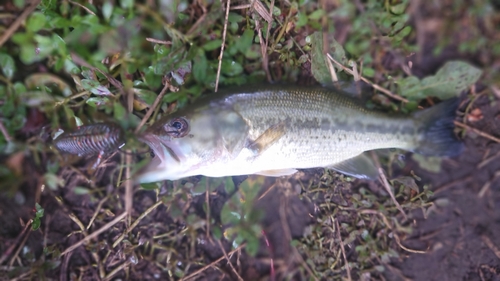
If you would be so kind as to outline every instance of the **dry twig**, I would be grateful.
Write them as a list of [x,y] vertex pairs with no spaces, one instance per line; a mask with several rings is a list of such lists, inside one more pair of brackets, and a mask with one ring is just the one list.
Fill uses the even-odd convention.
[[350,269],[347,258],[345,253],[345,249],[343,241],[341,236],[339,223],[338,220],[335,220],[336,225],[337,233],[341,248],[342,254],[343,256],[346,269],[348,280],[352,280],[351,275]]
[[465,183],[470,181],[474,177],[470,176],[466,176],[468,177],[458,179],[452,182],[450,182],[438,188],[437,188],[433,191],[435,195],[448,189],[454,186],[458,183]]
[[127,260],[119,266],[111,271],[108,275],[103,278],[104,281],[111,280],[113,276],[117,274],[118,272],[127,267],[131,264],[131,261],[129,260]]
[[234,267],[230,260],[230,259],[221,242],[219,241],[221,240],[217,240],[218,243],[226,259],[232,270],[236,275],[238,279],[238,280],[243,281],[244,279],[239,275],[237,271]]
[[116,239],[112,246],[114,248],[124,239],[126,234],[127,234],[135,228],[143,218],[144,218],[160,205],[164,202],[161,201],[159,201],[150,207],[145,211],[130,225],[125,232]]
[[169,87],[169,85],[168,81],[166,81],[164,86],[160,93],[155,100],[153,104],[148,110],[146,114],[143,118],[140,123],[137,127],[135,131],[136,135],[137,134],[151,116],[155,109],[159,104],[166,92]]
[[[131,172],[132,158],[131,151],[128,150],[126,156],[125,155],[126,161],[126,166],[125,173],[126,177],[125,182],[125,211],[129,216],[132,214],[133,198],[133,186],[131,178]],[[129,223],[130,221],[130,216],[128,221]]]
[[128,215],[124,212],[118,216],[113,220],[102,227],[98,230],[92,233],[88,236],[74,244],[60,254],[63,256],[69,252],[70,252],[87,242],[96,237],[100,234],[107,230],[119,222]]
[[380,178],[386,190],[389,194],[392,200],[396,206],[397,208],[403,216],[405,221],[406,219],[407,221],[407,217],[404,211],[399,203],[396,199],[393,192],[392,191],[391,186],[388,181],[384,173],[383,169],[379,167],[378,169]]
[[221,51],[219,57],[219,61],[216,78],[215,88],[215,92],[217,92],[218,88],[218,85],[220,77],[221,68],[224,51],[227,31],[228,20],[230,5],[230,0],[225,0],[227,1],[226,8],[225,18],[223,30],[222,42],[221,47]]
[[147,39],[146,37],[146,41],[158,44],[169,45],[173,44],[172,43],[171,41],[167,41],[153,38],[148,37]]
[[90,14],[96,16],[96,14],[88,8],[81,4],[70,0],[68,0],[68,2],[74,5],[78,6],[86,11]]
[[469,130],[483,137],[498,143],[500,143],[500,139],[484,132],[477,129],[469,126],[463,123],[456,121],[454,121],[455,125],[459,127],[466,128],[464,129]]
[[[224,254],[223,256],[211,263],[205,266],[189,275],[182,278],[181,281],[186,281],[191,279],[195,277],[202,272],[213,266],[224,259],[226,259],[225,258]],[[228,255],[232,255],[234,253],[238,251],[246,246],[246,242],[235,249],[228,253]]]
[[[25,234],[15,253],[14,254],[9,263],[9,267],[12,267],[16,258],[17,258],[20,252],[23,248],[27,240],[30,235],[31,232],[27,232],[29,233]],[[27,222],[27,225],[29,225],[33,222],[32,221],[31,219],[28,224]],[[25,231],[22,232],[25,233]]]
[[5,32],[0,37],[0,47],[2,47],[5,42],[12,36],[22,23],[37,7],[41,0],[35,0],[28,4],[28,5],[21,15],[17,18]]
[[12,138],[9,134],[3,123],[3,121],[2,123],[0,119],[0,130],[2,133],[5,139],[8,143],[11,143],[13,139]]
[[488,236],[484,235],[482,235],[481,238],[486,245],[491,249],[496,256],[500,259],[500,250],[491,240]]
[[[402,97],[397,95],[386,89],[370,81],[362,76],[359,76],[359,79],[369,84],[375,89],[381,92],[394,99],[404,102],[409,102],[408,100]],[[328,59],[329,59],[333,62],[339,66],[345,71],[350,74],[354,76],[355,75],[353,71],[349,68],[336,61],[330,54],[327,54]]]
[[0,264],[2,264],[8,257],[12,252],[18,245],[19,241],[21,241],[25,235],[27,231],[30,227],[32,224],[33,220],[29,220],[24,227],[24,228],[20,234],[18,236],[12,245],[6,250],[4,252],[0,258]]
[[492,179],[485,183],[478,194],[479,199],[480,198],[483,198],[484,196],[490,188],[493,182],[500,178],[500,171],[497,171],[494,175]]

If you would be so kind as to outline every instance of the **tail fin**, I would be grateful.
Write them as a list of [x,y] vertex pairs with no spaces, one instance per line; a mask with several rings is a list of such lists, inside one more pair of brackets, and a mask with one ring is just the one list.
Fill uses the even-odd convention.
[[422,155],[437,156],[455,156],[460,154],[463,149],[463,143],[459,140],[458,140],[453,131],[455,126],[454,127],[455,112],[459,104],[459,98],[452,98],[432,107],[422,111],[417,112],[413,115],[421,125],[422,134],[421,139],[417,148],[413,151]]

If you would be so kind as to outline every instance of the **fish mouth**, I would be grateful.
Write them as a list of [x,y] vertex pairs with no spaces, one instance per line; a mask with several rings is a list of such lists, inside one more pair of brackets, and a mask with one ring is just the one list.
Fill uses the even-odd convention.
[[141,168],[135,176],[135,181],[138,183],[142,183],[158,181],[162,179],[162,175],[166,173],[167,169],[173,165],[181,163],[181,156],[180,152],[175,150],[172,145],[168,140],[163,140],[158,136],[151,134],[146,134],[138,138],[139,140],[147,144],[154,152],[154,156],[149,163],[145,166]]

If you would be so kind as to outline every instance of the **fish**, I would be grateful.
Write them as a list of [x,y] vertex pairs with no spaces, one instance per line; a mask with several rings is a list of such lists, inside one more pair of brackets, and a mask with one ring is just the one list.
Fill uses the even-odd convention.
[[69,131],[63,133],[53,140],[53,146],[62,153],[73,154],[80,156],[84,156],[107,153],[114,151],[121,147],[125,144],[125,134],[122,128],[117,124],[109,122],[105,122],[101,123],[97,123],[79,126],[77,129]]
[[357,100],[341,91],[318,87],[298,87],[277,85],[239,87],[203,96],[193,103],[169,115],[161,117],[142,133],[139,139],[149,145],[155,155],[150,162],[136,174],[135,180],[139,183],[173,180],[199,175],[215,177],[246,175],[284,176],[294,174],[297,170],[322,167],[332,169],[353,177],[365,179],[376,179],[379,173],[372,161],[364,152],[380,149],[395,148],[430,156],[451,157],[461,154],[464,145],[454,134],[454,118],[459,102],[458,98],[452,98],[427,109],[420,110],[410,115],[392,114],[368,109]]

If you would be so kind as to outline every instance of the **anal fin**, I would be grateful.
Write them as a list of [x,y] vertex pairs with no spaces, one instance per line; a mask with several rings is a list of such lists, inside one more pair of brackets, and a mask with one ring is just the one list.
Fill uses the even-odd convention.
[[371,158],[370,158],[364,153],[357,156],[336,164],[326,167],[335,170],[339,172],[356,178],[373,180],[378,178],[378,172],[376,167]]
[[295,169],[276,169],[278,170],[273,170],[261,171],[254,174],[260,175],[274,177],[286,176],[291,175],[297,172],[297,170]]

